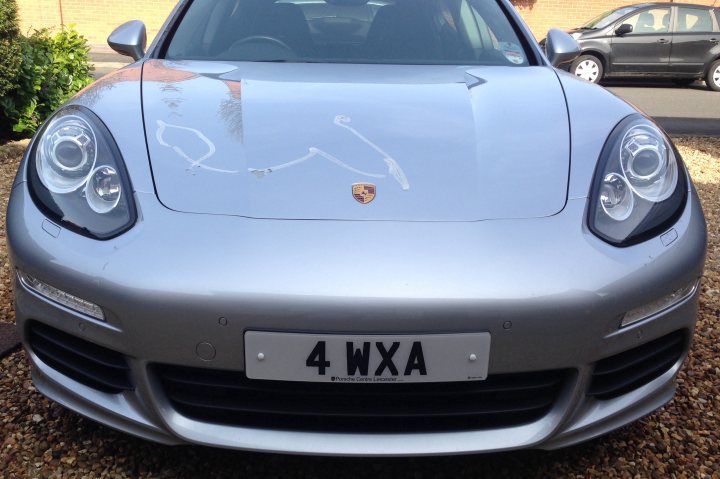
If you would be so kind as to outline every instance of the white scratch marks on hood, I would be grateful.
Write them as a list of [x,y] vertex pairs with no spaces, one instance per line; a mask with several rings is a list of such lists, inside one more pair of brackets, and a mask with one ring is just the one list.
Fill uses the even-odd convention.
[[376,178],[384,178],[386,175],[366,172],[356,169],[333,156],[315,147],[310,147],[308,154],[296,160],[287,163],[264,169],[254,169],[250,168],[249,171],[257,177],[261,178],[273,172],[294,166],[309,160],[317,156],[325,159],[345,169],[364,176]]
[[[200,168],[211,171],[222,173],[227,173],[234,174],[239,172],[229,170],[214,168],[203,164],[216,153],[216,148],[215,144],[197,129],[176,125],[169,124],[159,120],[157,122],[158,128],[156,132],[156,139],[160,145],[171,149],[179,156],[185,160],[190,164],[188,171],[196,168]],[[164,135],[168,129],[176,129],[189,132],[203,142],[207,147],[207,153],[197,159],[191,158],[183,149],[176,145],[171,145],[164,140]]]
[[406,176],[398,163],[389,155],[383,150],[355,129],[349,125],[353,119],[345,115],[337,115],[334,121],[335,125],[346,129],[352,133],[362,141],[383,156],[383,161],[387,164],[389,174],[393,176],[398,182],[403,190],[409,190],[410,186]]
[[[248,171],[258,178],[262,178],[274,172],[300,164],[317,157],[325,159],[338,166],[354,173],[368,177],[377,178],[384,178],[388,175],[366,172],[355,168],[344,162],[332,155],[316,147],[310,147],[307,155],[292,161],[271,167],[262,169],[249,168]],[[380,154],[388,168],[388,172],[400,185],[403,190],[410,190],[410,185],[404,172],[396,160],[375,144],[355,129],[350,126],[351,118],[345,115],[337,115],[334,120],[334,124],[349,131],[359,139]]]

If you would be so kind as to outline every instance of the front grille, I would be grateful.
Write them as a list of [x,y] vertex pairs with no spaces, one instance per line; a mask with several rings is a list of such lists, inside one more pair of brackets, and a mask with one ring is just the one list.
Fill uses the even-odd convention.
[[119,393],[125,390],[134,390],[131,380],[129,367],[123,355],[117,352],[105,348],[63,332],[38,322],[32,322],[29,326],[28,334],[30,347],[40,360],[52,368],[76,381],[94,389],[108,393]]
[[473,430],[512,426],[533,422],[543,417],[554,404],[562,388],[567,371],[558,371],[492,376],[485,381],[424,384],[357,384],[313,383],[249,380],[243,373],[169,366],[158,366],[156,370],[168,399],[178,412],[193,420],[228,425],[289,430],[353,432],[419,432]]
[[650,382],[665,373],[681,358],[686,347],[686,335],[684,331],[677,331],[653,341],[611,357],[601,360],[596,364],[588,394],[599,399],[609,399],[614,398],[638,388]]

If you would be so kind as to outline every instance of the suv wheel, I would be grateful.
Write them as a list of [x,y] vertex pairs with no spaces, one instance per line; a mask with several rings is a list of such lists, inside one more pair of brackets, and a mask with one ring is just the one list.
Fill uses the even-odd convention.
[[716,61],[712,63],[710,67],[706,78],[706,82],[709,89],[716,91],[720,91],[720,60],[716,60]]
[[603,66],[600,59],[592,55],[582,55],[575,60],[571,65],[570,72],[583,79],[593,83],[599,83],[603,77]]

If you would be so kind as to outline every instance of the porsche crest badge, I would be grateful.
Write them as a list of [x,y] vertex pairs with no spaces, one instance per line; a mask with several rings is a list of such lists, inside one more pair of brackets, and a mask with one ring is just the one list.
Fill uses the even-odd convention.
[[352,184],[352,192],[353,196],[359,203],[363,204],[367,204],[373,201],[376,195],[376,186],[372,184],[366,183],[361,183],[357,184]]

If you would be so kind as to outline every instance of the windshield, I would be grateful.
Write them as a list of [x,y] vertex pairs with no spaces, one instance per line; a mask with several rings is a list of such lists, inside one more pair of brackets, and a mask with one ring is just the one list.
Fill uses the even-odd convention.
[[528,54],[505,13],[495,1],[481,0],[194,0],[187,10],[166,47],[164,57],[173,60],[198,60],[292,62],[497,65],[521,66],[530,64]]
[[640,6],[636,5],[634,6],[624,7],[604,13],[584,25],[583,28],[600,29],[604,28],[608,26],[625,15],[637,10]]

